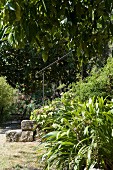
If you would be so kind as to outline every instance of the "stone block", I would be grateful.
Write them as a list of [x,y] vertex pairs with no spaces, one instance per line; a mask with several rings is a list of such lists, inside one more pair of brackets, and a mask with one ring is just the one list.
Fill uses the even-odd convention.
[[21,138],[22,130],[20,129],[16,129],[18,130],[10,130],[6,131],[6,142],[19,142]]
[[32,120],[23,120],[21,123],[21,127],[22,131],[33,131],[35,127],[36,123],[36,121]]
[[41,141],[40,133],[39,128],[35,128],[37,129],[35,130],[33,136],[34,134],[34,140],[37,141]]
[[32,142],[33,140],[33,131],[22,131],[21,137],[20,141],[23,142]]

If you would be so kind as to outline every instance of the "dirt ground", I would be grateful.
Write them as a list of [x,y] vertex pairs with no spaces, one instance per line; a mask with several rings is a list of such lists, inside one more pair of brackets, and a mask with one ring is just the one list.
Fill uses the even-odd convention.
[[0,129],[0,170],[42,170],[41,165],[42,163],[40,158],[39,160],[39,156],[41,155],[41,150],[40,143],[35,141],[33,142],[6,142],[5,133],[6,130],[2,129]]

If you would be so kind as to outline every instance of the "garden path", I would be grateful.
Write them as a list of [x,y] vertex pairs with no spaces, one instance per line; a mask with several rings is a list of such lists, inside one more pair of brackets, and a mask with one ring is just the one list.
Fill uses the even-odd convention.
[[19,127],[19,126],[12,124],[9,126],[10,125],[6,126],[7,125],[0,127],[0,170],[41,170],[40,166],[41,166],[37,159],[37,149],[39,144],[40,143],[36,141],[32,142],[9,142],[11,143],[6,142],[5,132],[10,129],[13,129]]

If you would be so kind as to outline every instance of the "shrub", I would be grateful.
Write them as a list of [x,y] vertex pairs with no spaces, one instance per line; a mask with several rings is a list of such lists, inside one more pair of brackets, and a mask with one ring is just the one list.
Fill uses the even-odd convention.
[[[43,158],[46,158],[46,169],[53,168],[64,170],[64,169],[75,170],[81,169],[82,170],[86,169],[97,168],[112,169],[113,165],[112,156],[113,158],[113,144],[112,146],[113,140],[113,102],[108,102],[102,98],[95,99],[89,99],[89,101],[84,103],[78,102],[72,100],[68,102],[62,102],[63,105],[57,111],[58,114],[55,117],[53,116],[50,123],[51,123],[52,131],[46,134],[43,138],[47,151]],[[56,110],[53,110],[51,114],[56,115]],[[47,129],[50,128],[47,124]],[[46,118],[47,122],[49,120]],[[45,126],[44,127],[46,130]]]
[[106,65],[102,68],[98,70],[99,69],[94,68],[91,73],[86,79],[82,80],[77,83],[73,83],[70,87],[71,87],[70,93],[73,93],[74,97],[75,97],[79,100],[84,101],[88,100],[89,98],[94,96],[98,96],[102,97],[103,95],[104,99],[106,96],[108,99],[112,99],[113,97],[113,58],[111,57],[109,57]]
[[15,90],[7,83],[5,78],[4,77],[0,77],[0,121],[4,120],[3,119],[3,117],[5,117],[8,112],[9,108],[13,102],[13,101],[15,94]]
[[43,130],[47,132],[49,131],[53,131],[51,130],[53,129],[51,125],[53,124],[53,120],[57,119],[58,115],[58,110],[61,104],[60,99],[56,98],[58,99],[56,99],[51,102],[46,106],[43,107],[39,109],[36,109],[32,112],[31,113],[30,119],[32,120],[36,120],[39,128],[40,128],[41,131],[43,131]]

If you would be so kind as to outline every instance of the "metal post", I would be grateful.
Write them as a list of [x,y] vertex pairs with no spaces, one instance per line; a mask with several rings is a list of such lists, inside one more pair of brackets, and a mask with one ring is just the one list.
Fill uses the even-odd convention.
[[45,98],[44,93],[44,71],[43,74],[43,107],[44,105],[44,96]]
[[59,58],[55,61],[44,68],[37,73],[37,74],[42,73],[43,73],[43,83],[42,81],[43,85],[42,84],[43,87],[43,100],[42,98],[43,105],[43,107],[45,103],[45,99],[44,88],[44,71],[50,67],[51,66],[58,62],[66,57],[75,50],[72,50],[66,54],[60,58]]

